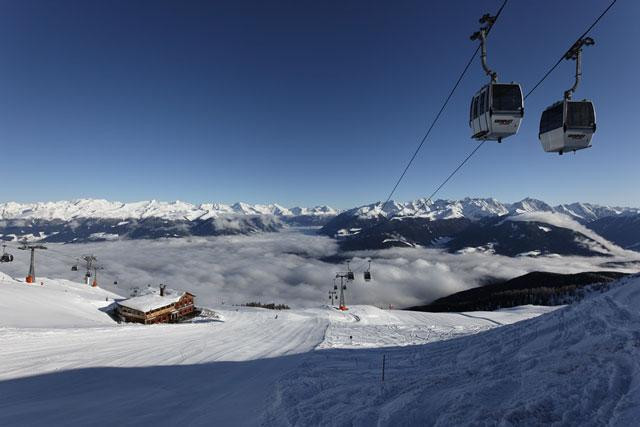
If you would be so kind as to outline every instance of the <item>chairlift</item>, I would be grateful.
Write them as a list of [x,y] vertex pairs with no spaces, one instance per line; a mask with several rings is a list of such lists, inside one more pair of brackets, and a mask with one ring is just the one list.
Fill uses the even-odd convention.
[[78,267],[77,265],[73,265],[71,268],[71,271],[78,271]]
[[470,109],[469,124],[473,138],[480,141],[493,140],[500,142],[505,138],[517,133],[524,115],[524,108],[522,90],[519,84],[513,82],[509,83],[497,83],[497,73],[489,68],[486,61],[486,38],[496,18],[486,13],[478,22],[486,25],[471,36],[471,40],[480,40],[482,65],[485,72],[491,79],[490,83],[486,84],[472,97]]
[[588,36],[577,41],[563,57],[567,60],[576,60],[575,82],[569,90],[565,91],[563,100],[556,102],[543,111],[540,122],[539,133],[539,139],[545,152],[558,152],[561,156],[564,152],[581,150],[591,146],[592,137],[596,130],[595,108],[592,101],[585,99],[576,102],[571,99],[581,80],[581,60],[582,46],[594,45],[594,40]]
[[3,244],[2,247],[3,247],[3,251],[1,256],[0,257],[0,262],[12,262],[14,259],[13,255],[9,253],[6,252],[6,244]]

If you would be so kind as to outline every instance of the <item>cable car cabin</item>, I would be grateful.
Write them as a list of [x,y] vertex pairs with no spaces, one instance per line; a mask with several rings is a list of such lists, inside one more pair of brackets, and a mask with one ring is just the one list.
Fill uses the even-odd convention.
[[539,138],[543,148],[547,152],[557,152],[561,154],[568,151],[574,151],[590,147],[591,139],[596,130],[595,112],[592,102],[587,100],[577,101],[564,100],[556,103],[549,107],[542,113],[539,132]]
[[350,271],[348,272],[347,273],[347,280],[349,280],[353,281],[355,278],[354,272]]
[[506,84],[490,83],[482,88],[472,99],[470,110],[470,125],[472,132],[472,138],[479,140],[496,140],[500,142],[502,139],[517,133],[524,114],[523,99],[521,88],[517,83]]
[[364,280],[368,282],[369,281],[371,281],[371,275],[370,271],[365,271],[364,274]]

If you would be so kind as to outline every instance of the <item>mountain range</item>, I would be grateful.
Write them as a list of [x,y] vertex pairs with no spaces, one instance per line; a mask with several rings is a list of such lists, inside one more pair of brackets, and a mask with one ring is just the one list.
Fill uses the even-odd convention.
[[14,202],[0,203],[0,220],[22,219],[59,220],[67,221],[84,218],[103,219],[137,219],[156,218],[168,220],[185,220],[189,221],[202,220],[232,215],[270,215],[282,218],[293,218],[301,216],[318,217],[335,216],[340,212],[327,206],[318,206],[310,208],[296,207],[289,209],[277,204],[260,205],[239,202],[231,205],[216,203],[193,204],[181,201],[169,202],[156,201],[156,200],[126,203],[96,199],[80,199],[69,201],[44,202],[30,203],[18,203]]
[[204,236],[276,232],[287,226],[319,226],[321,234],[336,238],[344,251],[378,249],[394,247],[433,247],[455,252],[486,252],[510,256],[567,255],[613,255],[625,249],[640,250],[640,208],[613,207],[582,203],[575,203],[552,206],[540,200],[529,198],[513,203],[503,203],[492,198],[467,198],[460,200],[441,200],[429,201],[422,199],[406,202],[374,203],[343,211],[326,206],[286,208],[278,204],[235,204],[147,201],[127,203],[93,199],[82,199],[67,201],[28,203],[0,203],[0,239],[7,240],[23,239],[67,243],[124,239],[149,239],[173,237]]
[[322,228],[321,233],[338,239],[343,250],[357,250],[382,249],[392,247],[438,247],[454,252],[485,252],[511,256],[526,255],[530,256],[547,255],[613,255],[627,249],[640,249],[640,208],[602,206],[585,203],[564,204],[553,206],[539,200],[527,198],[515,203],[503,203],[493,199],[466,198],[461,200],[442,200],[430,201],[423,199],[401,203],[392,201],[385,204],[375,203],[344,211],[331,220]]
[[287,225],[298,226],[322,226],[339,212],[327,206],[285,208],[277,204],[262,205],[258,204],[236,203],[232,205],[213,203],[194,204],[178,201],[173,202],[149,201],[126,203],[92,199],[80,199],[71,201],[24,203],[9,202],[0,204],[0,239],[7,240],[27,239],[49,242],[72,243],[123,239],[148,239],[177,237],[246,234],[257,232],[275,232]]

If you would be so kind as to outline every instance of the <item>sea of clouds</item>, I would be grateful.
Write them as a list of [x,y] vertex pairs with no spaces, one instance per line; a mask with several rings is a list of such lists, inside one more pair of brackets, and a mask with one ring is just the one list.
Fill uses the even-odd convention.
[[[291,229],[277,233],[260,233],[247,236],[231,236],[151,240],[128,240],[81,244],[48,245],[49,250],[37,252],[37,278],[46,282],[46,278],[63,278],[81,281],[83,274],[82,263],[77,272],[70,271],[75,258],[85,254],[95,254],[104,269],[97,274],[100,286],[128,297],[133,287],[158,286],[161,282],[171,288],[191,291],[197,296],[199,305],[240,304],[252,301],[284,303],[293,307],[326,304],[336,272],[345,271],[346,265],[328,262],[327,257],[334,257],[339,253],[335,240],[314,234],[308,230]],[[347,287],[347,303],[402,307],[426,303],[449,294],[478,286],[490,278],[511,278],[535,270],[568,273],[599,270],[639,271],[640,263],[613,266],[611,262],[640,261],[640,255],[626,251],[614,257],[521,257],[513,258],[483,253],[452,254],[433,249],[412,248],[350,253],[352,269],[356,270],[356,280]],[[9,247],[15,258],[14,262],[1,265],[0,270],[15,277],[24,277],[28,270],[29,253]],[[362,275],[368,258],[372,259],[371,269],[374,281],[364,282]]]

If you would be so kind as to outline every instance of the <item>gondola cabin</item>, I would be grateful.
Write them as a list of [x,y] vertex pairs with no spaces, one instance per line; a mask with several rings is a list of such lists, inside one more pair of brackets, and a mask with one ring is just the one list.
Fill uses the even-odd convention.
[[523,97],[520,85],[513,83],[508,84],[490,83],[482,88],[472,99],[470,109],[470,126],[473,138],[477,140],[495,140],[500,142],[502,139],[517,133],[524,114]]
[[542,114],[540,123],[539,134],[539,139],[545,152],[557,152],[561,154],[568,151],[574,151],[587,148],[591,146],[592,137],[596,130],[596,124],[594,107],[592,102],[587,100],[578,101],[564,100],[556,103],[547,108]]

